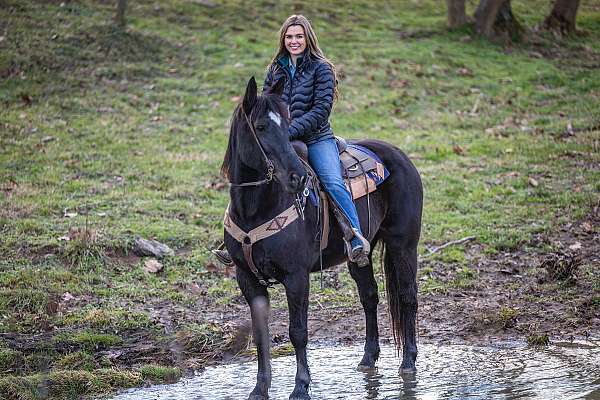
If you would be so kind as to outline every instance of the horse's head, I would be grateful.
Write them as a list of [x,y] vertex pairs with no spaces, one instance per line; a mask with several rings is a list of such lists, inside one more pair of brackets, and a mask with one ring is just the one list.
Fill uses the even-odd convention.
[[282,78],[263,95],[258,95],[256,82],[253,76],[248,83],[242,103],[236,109],[232,119],[229,143],[221,171],[231,180],[232,184],[244,184],[239,180],[248,180],[248,177],[264,175],[267,181],[271,179],[269,169],[272,169],[273,176],[284,188],[288,193],[297,193],[303,189],[306,179],[306,172],[290,143],[288,134],[289,118],[287,108],[280,98],[284,84]]

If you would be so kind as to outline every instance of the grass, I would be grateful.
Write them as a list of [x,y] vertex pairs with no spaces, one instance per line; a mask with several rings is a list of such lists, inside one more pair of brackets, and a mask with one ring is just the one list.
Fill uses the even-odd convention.
[[497,316],[497,320],[500,326],[504,328],[508,328],[514,325],[515,321],[519,314],[519,312],[517,309],[505,306],[502,306],[498,312]]
[[56,362],[55,367],[60,370],[80,370],[93,371],[96,366],[92,355],[83,351],[75,351],[77,352],[69,353],[59,358]]
[[179,330],[175,335],[175,344],[178,348],[180,353],[188,357],[193,357],[204,362],[209,361],[221,356],[223,352],[227,351],[234,339],[232,330],[228,330],[229,326],[226,325],[190,323]]
[[54,338],[55,345],[61,347],[70,347],[79,348],[88,351],[92,351],[103,350],[119,344],[123,341],[119,336],[108,334],[86,331],[80,331],[77,334],[65,333],[57,335]]
[[3,348],[5,349],[0,349],[0,374],[13,373],[19,373],[23,368],[25,361],[22,352],[16,350]]
[[[527,247],[533,234],[554,231],[567,221],[583,217],[597,202],[600,185],[598,140],[600,112],[600,75],[589,68],[600,60],[600,27],[597,10],[584,1],[577,21],[583,35],[561,39],[541,34],[521,44],[504,45],[477,38],[469,28],[447,32],[443,7],[433,0],[386,2],[353,1],[261,2],[251,5],[235,0],[225,0],[212,8],[186,0],[154,3],[131,2],[125,31],[111,25],[113,5],[106,1],[52,2],[4,0],[0,16],[0,333],[26,335],[35,345],[13,344],[0,352],[0,393],[7,398],[35,398],[40,381],[57,398],[72,398],[140,384],[146,379],[167,381],[180,375],[157,367],[142,368],[130,359],[119,370],[104,368],[101,351],[143,343],[160,355],[165,343],[179,342],[190,355],[222,349],[231,334],[216,328],[204,311],[245,305],[233,281],[207,269],[208,251],[222,236],[222,214],[229,197],[218,171],[227,140],[228,121],[250,75],[261,79],[274,48],[278,26],[291,13],[303,13],[313,20],[322,48],[338,67],[341,96],[330,119],[335,133],[351,138],[372,137],[389,141],[406,151],[422,174],[425,190],[424,226],[420,250],[466,236],[475,236],[488,255]],[[448,278],[421,271],[420,294],[425,295],[473,287],[479,277],[460,246],[437,253],[431,261],[451,265]],[[165,269],[156,275],[144,272],[143,261],[129,253],[135,236],[158,239],[175,249],[176,255],[162,261]],[[342,271],[334,288],[318,289],[318,278],[313,279],[313,303],[354,304],[357,296],[348,274]],[[547,1],[514,1],[515,13],[531,27],[548,11]],[[282,292],[274,290],[273,307],[286,307]]]
[[454,279],[451,283],[452,286],[458,289],[467,289],[472,288],[475,284],[477,280],[477,272],[467,267],[463,267],[456,270],[456,274]]
[[141,372],[126,371],[114,369],[99,369],[93,372],[82,370],[66,370],[54,371],[47,374],[39,374],[20,377],[0,377],[0,393],[4,398],[24,400],[38,400],[50,398],[60,400],[66,400],[80,398],[84,395],[101,395],[110,393],[116,387],[130,388],[144,383]]
[[152,323],[149,318],[145,313],[128,310],[121,308],[105,308],[89,307],[77,311],[65,317],[63,321],[64,326],[74,326],[108,330],[114,332],[133,330],[149,327]]
[[537,334],[532,334],[527,337],[527,343],[529,346],[536,347],[544,347],[549,345],[550,344],[550,340],[548,335],[547,334],[543,334],[535,335]]
[[181,372],[178,368],[168,367],[157,365],[146,365],[139,369],[143,380],[155,383],[173,383],[177,381],[181,376]]

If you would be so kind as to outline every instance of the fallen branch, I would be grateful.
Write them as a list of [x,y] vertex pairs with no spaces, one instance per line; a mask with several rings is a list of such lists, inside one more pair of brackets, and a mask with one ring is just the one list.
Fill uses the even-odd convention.
[[473,240],[477,238],[474,236],[469,236],[460,239],[448,242],[440,246],[436,247],[429,251],[429,253],[418,258],[421,259],[419,260],[429,257],[434,254],[447,247],[454,245],[465,243]]

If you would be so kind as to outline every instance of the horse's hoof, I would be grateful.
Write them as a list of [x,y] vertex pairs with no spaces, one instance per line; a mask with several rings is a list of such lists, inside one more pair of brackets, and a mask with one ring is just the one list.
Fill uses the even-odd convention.
[[370,372],[376,370],[376,366],[375,365],[371,365],[363,364],[362,363],[357,366],[357,371],[364,372]]
[[251,394],[248,398],[248,400],[268,400],[268,397],[267,397],[260,395]]
[[289,400],[310,400],[310,396],[306,392],[302,392],[294,390],[291,395],[290,394]]
[[412,375],[416,374],[417,370],[416,367],[405,367],[401,366],[399,369],[399,373],[402,375],[406,376],[407,375]]

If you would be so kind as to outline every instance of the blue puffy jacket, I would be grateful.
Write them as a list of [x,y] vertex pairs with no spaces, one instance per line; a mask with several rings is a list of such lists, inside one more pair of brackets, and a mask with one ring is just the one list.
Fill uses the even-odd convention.
[[329,137],[333,137],[333,132],[330,126],[329,117],[332,108],[334,95],[334,75],[330,66],[322,60],[313,58],[306,51],[303,57],[299,58],[293,78],[288,69],[288,56],[283,56],[269,67],[265,81],[265,89],[277,82],[281,76],[286,77],[284,91],[282,97],[289,108],[290,116],[292,120],[289,129],[290,140],[301,140],[307,144],[315,143]]

